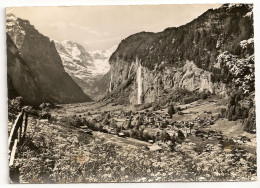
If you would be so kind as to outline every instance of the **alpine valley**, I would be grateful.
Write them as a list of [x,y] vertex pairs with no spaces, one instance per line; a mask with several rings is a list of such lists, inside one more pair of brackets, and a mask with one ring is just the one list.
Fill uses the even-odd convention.
[[[103,17],[99,21],[91,18],[90,23],[98,24],[99,30],[95,30],[86,24],[89,19],[90,12],[71,13],[69,19],[76,17],[75,23],[62,20],[61,24],[69,28],[75,26],[84,28],[83,41],[87,40],[84,34],[90,32],[105,36],[96,42],[104,42],[114,38],[104,34],[111,26],[117,32],[125,32],[124,27],[111,24],[120,21],[129,24],[127,32],[133,33],[108,50],[87,51],[88,47],[68,39],[63,41],[48,38],[35,29],[28,21],[17,17],[13,14],[7,14],[6,21],[7,43],[8,119],[9,140],[14,149],[10,149],[10,181],[18,183],[75,183],[106,182],[153,182],[192,181],[255,181],[257,177],[256,130],[254,23],[253,4],[225,4],[213,6],[209,4],[209,9],[188,23],[175,27],[167,26],[162,32],[131,32],[131,25],[139,23],[132,14],[128,15],[131,19],[129,23],[125,20],[127,11],[121,12],[125,16],[113,18],[111,22],[104,22]],[[106,10],[116,10],[111,16],[123,10],[123,6],[101,6],[103,15]],[[65,15],[76,7],[55,7]],[[147,24],[152,26],[155,16],[152,11],[147,19]],[[139,16],[139,6],[126,6]],[[165,5],[169,11],[176,10],[180,5]],[[143,5],[148,14],[156,6]],[[181,5],[193,11],[194,5]],[[173,19],[167,15],[164,20]]]

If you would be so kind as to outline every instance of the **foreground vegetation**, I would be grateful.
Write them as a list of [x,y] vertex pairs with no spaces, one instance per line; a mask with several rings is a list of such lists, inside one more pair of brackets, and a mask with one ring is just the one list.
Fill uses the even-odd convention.
[[[167,126],[175,121],[190,121],[200,114],[201,118],[213,116],[217,122],[214,129],[221,129],[213,134],[226,131],[223,122],[228,121],[225,117],[230,113],[234,97],[235,103],[250,98],[243,97],[239,100],[236,94],[228,100],[229,106],[224,109],[225,102],[214,102],[216,98],[202,93],[199,101],[187,104],[183,100],[181,105],[170,105],[162,111],[162,102],[141,110],[149,115],[155,110],[163,113],[167,113],[174,119],[165,121],[161,126],[161,131],[158,126],[154,128],[159,135],[151,134],[153,128],[148,129],[144,126],[145,122],[142,118],[135,118],[131,121],[126,121],[120,127],[111,115],[105,111],[95,114],[89,110],[75,115],[67,115],[69,109],[60,107],[53,109],[47,105],[42,105],[38,111],[29,107],[25,107],[30,113],[28,132],[24,145],[20,147],[15,162],[20,172],[19,177],[21,183],[51,183],[96,182],[145,182],[178,181],[244,181],[256,179],[256,156],[254,147],[249,152],[231,139],[225,139],[221,141],[202,138],[198,135],[207,135],[209,131],[207,127],[200,129],[186,138],[180,130],[176,136],[170,136],[165,130]],[[24,104],[19,97],[17,100],[9,101],[9,118],[15,117]],[[239,124],[234,121],[230,121],[229,130],[235,126],[241,126],[248,116],[243,113],[235,113],[237,120],[244,120]],[[163,149],[155,151],[149,150],[149,139],[157,143]],[[81,132],[80,126],[86,126],[93,130],[93,135]],[[135,112],[121,110],[122,116],[128,117]],[[105,127],[113,128],[116,134],[109,134]],[[118,132],[123,132],[127,138],[117,137]],[[61,119],[53,112],[64,113]],[[88,117],[101,120],[98,122],[91,121]],[[71,108],[76,110],[75,106],[81,106],[81,104],[74,104]],[[251,147],[251,140],[247,145]],[[209,109],[213,110],[209,115]]]
[[[164,151],[160,152],[152,152],[147,150],[141,146],[137,146],[121,143],[115,139],[116,142],[112,142],[106,138],[101,134],[91,136],[77,131],[70,128],[52,124],[46,122],[30,127],[29,134],[31,139],[27,138],[27,143],[22,150],[18,160],[16,162],[20,164],[20,181],[23,183],[47,183],[51,182],[55,183],[82,182],[121,182],[184,181],[234,181],[253,180],[256,175],[256,167],[253,155],[247,154],[239,160],[236,160],[236,153],[232,154],[230,150],[223,150],[218,147],[214,147],[210,153],[206,152],[199,154],[194,151],[194,146],[188,143],[177,144],[175,152]],[[31,123],[36,124],[35,120],[31,119]]]
[[[20,150],[16,163],[20,168],[20,183],[51,183],[96,182],[145,182],[178,181],[238,181],[255,180],[256,176],[256,158],[255,154],[243,151],[231,141],[223,142],[222,146],[218,145],[213,145],[199,144],[204,147],[199,147],[191,142],[194,137],[188,137],[188,140],[176,141],[173,149],[169,148],[163,139],[160,141],[164,147],[159,151],[149,151],[146,144],[134,144],[128,141],[128,138],[120,138],[115,135],[108,136],[108,134],[94,131],[92,135],[80,132],[79,125],[85,125],[80,117],[76,116],[59,120],[53,118],[41,120],[36,119],[31,115],[29,121],[28,134],[24,145]],[[84,123],[91,123],[87,121]]]

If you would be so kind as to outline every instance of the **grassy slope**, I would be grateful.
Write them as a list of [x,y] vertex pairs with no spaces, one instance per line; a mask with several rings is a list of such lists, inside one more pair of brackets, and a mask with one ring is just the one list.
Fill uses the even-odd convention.
[[93,136],[81,133],[77,129],[45,122],[42,121],[36,124],[36,120],[30,118],[28,130],[28,136],[33,138],[28,140],[23,150],[17,158],[16,163],[20,164],[20,180],[24,183],[48,183],[89,182],[149,182],[154,181],[158,182],[163,181],[198,181],[198,177],[204,177],[207,181],[240,180],[251,180],[255,178],[246,170],[250,167],[254,165],[246,160],[234,163],[230,154],[220,150],[213,151],[210,153],[203,153],[199,155],[190,148],[187,144],[183,144],[176,152],[171,152],[165,151],[161,152],[151,152],[144,149],[142,142],[137,142],[133,139],[126,140],[113,136],[95,132]]
[[[163,151],[163,153],[146,151],[145,147],[150,144],[130,138],[125,139],[103,133],[96,132],[92,135],[83,134],[77,129],[73,127],[63,126],[53,123],[41,122],[36,126],[36,120],[30,118],[30,125],[28,131],[28,136],[33,138],[28,140],[23,150],[15,162],[21,164],[21,181],[31,183],[58,182],[62,183],[69,182],[120,182],[165,181],[197,181],[199,177],[204,177],[207,181],[250,180],[255,178],[247,170],[254,167],[254,163],[250,162],[250,158],[253,154],[247,153],[245,159],[238,161],[234,161],[231,154],[218,148],[214,151],[209,152],[196,153],[189,145],[190,141],[197,143],[203,147],[210,142],[216,147],[216,140],[206,140],[202,141],[196,137],[192,136],[188,137],[182,145],[178,145],[178,148],[176,152]],[[225,106],[226,101],[222,99],[210,98],[212,99],[202,100],[186,105],[188,108],[182,111],[187,114],[181,115],[174,114],[174,118],[178,121],[182,121],[191,120],[198,116],[201,118],[208,115],[203,111],[212,111],[212,115],[215,116],[219,113],[220,109]],[[219,119],[210,129],[222,130],[223,134],[235,136],[246,135],[254,141],[256,135],[248,135],[242,131],[242,123]],[[75,107],[80,114],[82,110],[87,112],[88,107],[84,104],[78,104],[64,105],[65,108],[61,109],[58,113],[63,116],[67,114],[66,111],[71,111]],[[111,106],[104,106],[104,104],[92,104],[91,108],[102,106],[104,110]],[[252,143],[248,148],[255,152],[255,147]],[[166,113],[168,109],[163,109],[162,113]],[[115,108],[125,108],[127,107],[117,106]]]

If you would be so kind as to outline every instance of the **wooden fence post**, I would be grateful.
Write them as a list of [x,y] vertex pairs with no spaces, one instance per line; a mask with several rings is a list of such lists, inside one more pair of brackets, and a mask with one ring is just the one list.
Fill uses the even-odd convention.
[[8,146],[10,155],[9,162],[9,175],[11,183],[19,183],[19,178],[20,174],[19,169],[19,164],[18,166],[14,165],[15,156],[16,154],[18,145],[21,145],[23,142],[24,141],[27,128],[28,120],[28,112],[26,112],[23,108],[22,110],[17,117],[14,123],[9,136],[8,141]]
[[18,141],[19,140],[15,139],[14,144],[12,148],[11,155],[10,156],[9,167],[12,166],[13,166],[14,158],[15,158],[16,150]]
[[8,146],[9,150],[11,150],[13,146],[14,143],[13,142],[17,137],[17,132],[20,126],[20,124],[22,124],[21,118],[23,114],[21,112],[17,117],[17,118],[11,130],[8,140]]
[[18,133],[17,131],[18,135],[18,142],[19,146],[21,143],[21,139],[22,133],[23,129],[22,131],[23,123],[24,110],[22,108],[22,113],[21,111],[22,114],[20,118],[20,121],[18,125],[17,124],[18,128]]
[[19,164],[18,166],[14,164],[14,161],[16,153],[18,140],[16,138],[14,141],[14,145],[13,145],[10,157],[9,164],[9,176],[12,184],[13,183],[19,183],[20,180],[19,179],[20,174],[19,169]]
[[28,112],[25,112],[24,126],[22,127],[24,127],[23,130],[22,142],[24,142],[27,129],[28,121]]
[[17,136],[18,144],[19,144],[21,140],[21,133],[22,131],[20,125],[17,132]]
[[9,173],[10,183],[20,183],[20,176],[19,165],[17,166],[13,166],[9,167]]

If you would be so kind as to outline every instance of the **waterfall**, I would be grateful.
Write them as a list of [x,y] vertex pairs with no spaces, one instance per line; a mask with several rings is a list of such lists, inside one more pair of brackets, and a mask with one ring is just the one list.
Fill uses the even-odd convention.
[[128,80],[130,77],[131,71],[134,64],[130,64],[132,65],[130,66],[127,78]]
[[142,104],[141,95],[142,97],[142,67],[140,63],[137,63],[138,67],[137,68],[137,87],[138,85],[137,92],[137,104]]
[[109,92],[113,91],[112,90],[112,83],[113,75],[111,70],[110,74],[111,74],[110,78],[111,77],[110,79]]

